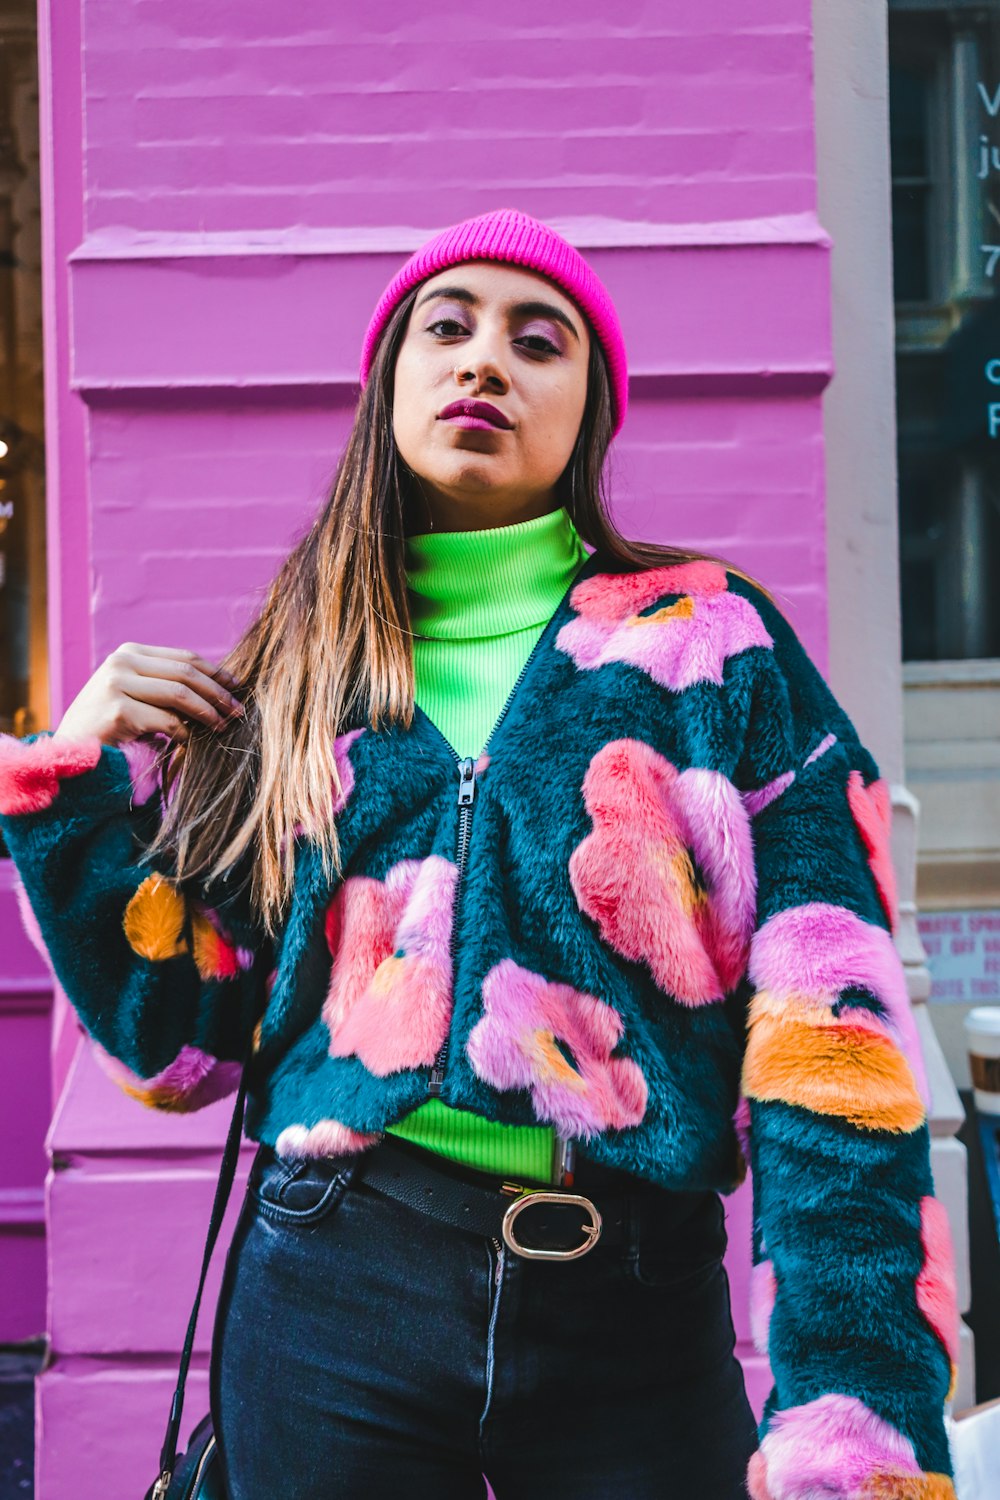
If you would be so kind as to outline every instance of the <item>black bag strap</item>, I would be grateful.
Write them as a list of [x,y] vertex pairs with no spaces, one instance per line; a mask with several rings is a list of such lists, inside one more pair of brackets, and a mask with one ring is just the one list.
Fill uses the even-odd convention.
[[[161,1482],[165,1477],[168,1483],[176,1462],[186,1383],[201,1302],[210,1261],[219,1234],[235,1176],[243,1131],[248,1071],[254,1048],[254,1028],[252,1028],[243,1062],[239,1086],[222,1158],[205,1246],[197,1291],[187,1328],[179,1368],[178,1382],[173,1397],[165,1437],[160,1456]],[[260,960],[260,991],[264,990],[269,961],[262,953]]]

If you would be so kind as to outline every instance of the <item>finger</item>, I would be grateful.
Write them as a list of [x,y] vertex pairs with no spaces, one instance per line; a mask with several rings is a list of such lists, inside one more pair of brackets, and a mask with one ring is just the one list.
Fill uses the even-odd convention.
[[131,642],[127,642],[119,646],[113,654],[131,660],[136,660],[143,655],[179,661],[183,660],[190,661],[208,676],[221,681],[228,687],[237,691],[242,685],[239,679],[220,664],[214,664],[190,649],[178,647],[168,647]]
[[177,740],[186,741],[190,734],[190,725],[178,715],[137,701],[129,707],[130,726],[134,731],[134,739],[143,735],[162,734]]
[[193,651],[187,652],[180,650],[171,653],[175,659],[188,660],[207,676],[223,684],[227,689],[238,690],[242,685],[240,680],[219,663],[213,663]]
[[224,683],[224,685],[232,691],[238,690],[242,685],[238,678],[220,664],[216,664],[211,670],[210,675]]
[[129,642],[118,647],[114,654],[134,661],[144,654],[174,660],[189,660],[209,677],[219,682],[232,693],[237,693],[244,686],[243,682],[220,663],[213,664],[195,652],[186,648],[158,646]]
[[[239,700],[211,676],[212,665],[192,652],[184,656],[149,655],[134,651],[120,658],[128,668],[140,676],[158,680],[174,681],[195,692],[213,706],[222,717],[245,712]],[[160,702],[160,698],[153,698],[149,701]],[[132,692],[132,688],[126,687],[126,691]]]
[[219,711],[211,701],[192,686],[169,677],[155,677],[127,671],[118,674],[114,683],[115,691],[130,700],[181,715],[186,719],[193,719],[214,729],[228,722],[230,715]]

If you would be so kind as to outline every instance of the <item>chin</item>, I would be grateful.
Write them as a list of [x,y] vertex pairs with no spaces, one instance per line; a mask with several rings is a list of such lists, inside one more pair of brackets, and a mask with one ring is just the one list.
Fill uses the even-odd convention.
[[500,466],[479,462],[473,463],[461,462],[453,465],[442,465],[439,469],[424,476],[432,483],[439,485],[442,489],[463,490],[477,494],[497,488],[507,488],[510,483],[509,476],[500,473]]

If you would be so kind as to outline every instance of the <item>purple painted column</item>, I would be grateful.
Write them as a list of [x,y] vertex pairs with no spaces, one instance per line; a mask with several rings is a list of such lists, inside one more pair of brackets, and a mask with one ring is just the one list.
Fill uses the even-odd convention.
[[[45,394],[49,673],[51,718],[54,725],[93,669],[89,534],[86,411],[70,380],[70,293],[66,259],[84,235],[83,170],[83,119],[81,29],[76,0],[58,8],[58,25],[48,4],[38,5],[42,270]],[[57,990],[53,1014],[51,1066],[54,1098],[60,1092],[80,1030],[64,997]]]
[[53,986],[49,972],[27,938],[16,903],[13,862],[0,859],[0,1040],[0,1141],[0,1289],[0,1342],[13,1342],[37,1338],[44,1332],[46,1280],[43,1182],[46,1166],[44,1140],[51,1109],[49,1046]]
[[[829,241],[816,221],[809,0],[683,0],[622,22],[595,0],[558,1],[544,15],[518,0],[492,15],[449,3],[426,14],[392,0],[361,13],[312,0],[293,6],[186,0],[58,0],[47,0],[43,51],[49,431],[55,448],[53,588],[58,711],[106,653],[127,638],[223,653],[278,563],[321,503],[355,402],[359,345],[373,301],[402,259],[433,229],[491,207],[513,205],[555,224],[591,258],[618,301],[630,353],[632,407],[611,464],[617,522],[631,534],[719,550],[776,589],[821,666],[827,658],[821,392],[830,374]],[[229,1107],[226,1101],[192,1117],[159,1116],[123,1097],[82,1047],[62,1085],[70,1027],[63,1029],[48,1192],[52,1365],[39,1380],[38,1500],[103,1500],[106,1454],[116,1453],[122,1494],[148,1485],[162,1432]],[[750,1343],[746,1312],[748,1186],[728,1202],[734,1314],[752,1400],[759,1409],[768,1375]],[[202,1412],[214,1291],[206,1306],[183,1435]]]
[[[82,235],[80,76],[80,44],[73,4],[60,14],[60,76],[57,94],[52,92],[52,40],[47,7],[39,6],[39,54],[43,303],[45,346],[46,493],[48,512],[48,597],[52,710],[67,701],[68,684],[79,686],[88,671],[90,612],[87,584],[88,517],[84,497],[84,406],[69,389],[68,286],[65,259]],[[3,1146],[0,1162],[0,1342],[38,1338],[45,1330],[44,1138],[53,1103],[79,1030],[62,997],[55,995],[47,966],[27,941],[15,900],[15,870],[10,860],[0,857],[0,1107]],[[54,174],[53,141],[59,136],[59,181]]]

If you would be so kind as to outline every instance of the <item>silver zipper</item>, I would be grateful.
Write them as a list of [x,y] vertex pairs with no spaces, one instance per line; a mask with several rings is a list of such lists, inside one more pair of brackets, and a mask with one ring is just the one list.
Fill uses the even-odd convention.
[[[475,761],[470,757],[460,758],[456,756],[459,772],[458,806],[459,812],[457,855],[457,873],[450,943],[451,970],[454,975],[458,893],[464,873],[468,850],[471,820],[476,788]],[[445,1039],[435,1058],[429,1084],[429,1091],[432,1096],[440,1094],[449,1047],[449,1037],[446,1033]]]
[[495,1237],[491,1237],[491,1242],[496,1249],[496,1261],[493,1280],[493,1292],[490,1299],[490,1304],[486,1346],[486,1388],[484,1405],[479,1420],[480,1436],[490,1408],[493,1389],[495,1352],[495,1332],[500,1304],[501,1286],[504,1261],[504,1249]]
[[[456,760],[459,776],[458,802],[459,814],[457,842],[457,873],[453,908],[450,946],[451,972],[455,973],[455,947],[458,918],[459,895],[465,870],[471,832],[471,823],[476,791],[476,761],[471,757],[462,757],[449,745]],[[496,720],[480,755],[486,754],[494,736],[505,717],[512,701],[542,640],[540,636],[521,669]],[[442,1087],[449,1049],[450,1031],[435,1057],[429,1083],[429,1093],[433,1096],[439,1095]]]
[[198,1497],[198,1487],[204,1475],[216,1445],[214,1433],[206,1445],[194,1477],[192,1492],[193,1497]]
[[[470,757],[461,757],[433,722],[429,721],[454,756],[459,770],[459,814],[457,860],[458,869],[454,897],[450,950],[452,976],[455,972],[455,948],[460,893],[469,843],[476,786],[475,760]],[[596,554],[592,553],[581,564],[523,664],[480,753],[480,757],[487,753],[492,740],[506,716],[512,701],[532,662],[552,630],[553,622],[562,609],[571,592]],[[439,1095],[442,1088],[450,1041],[450,1022],[449,1031],[434,1060],[429,1082],[429,1093],[433,1096]]]

